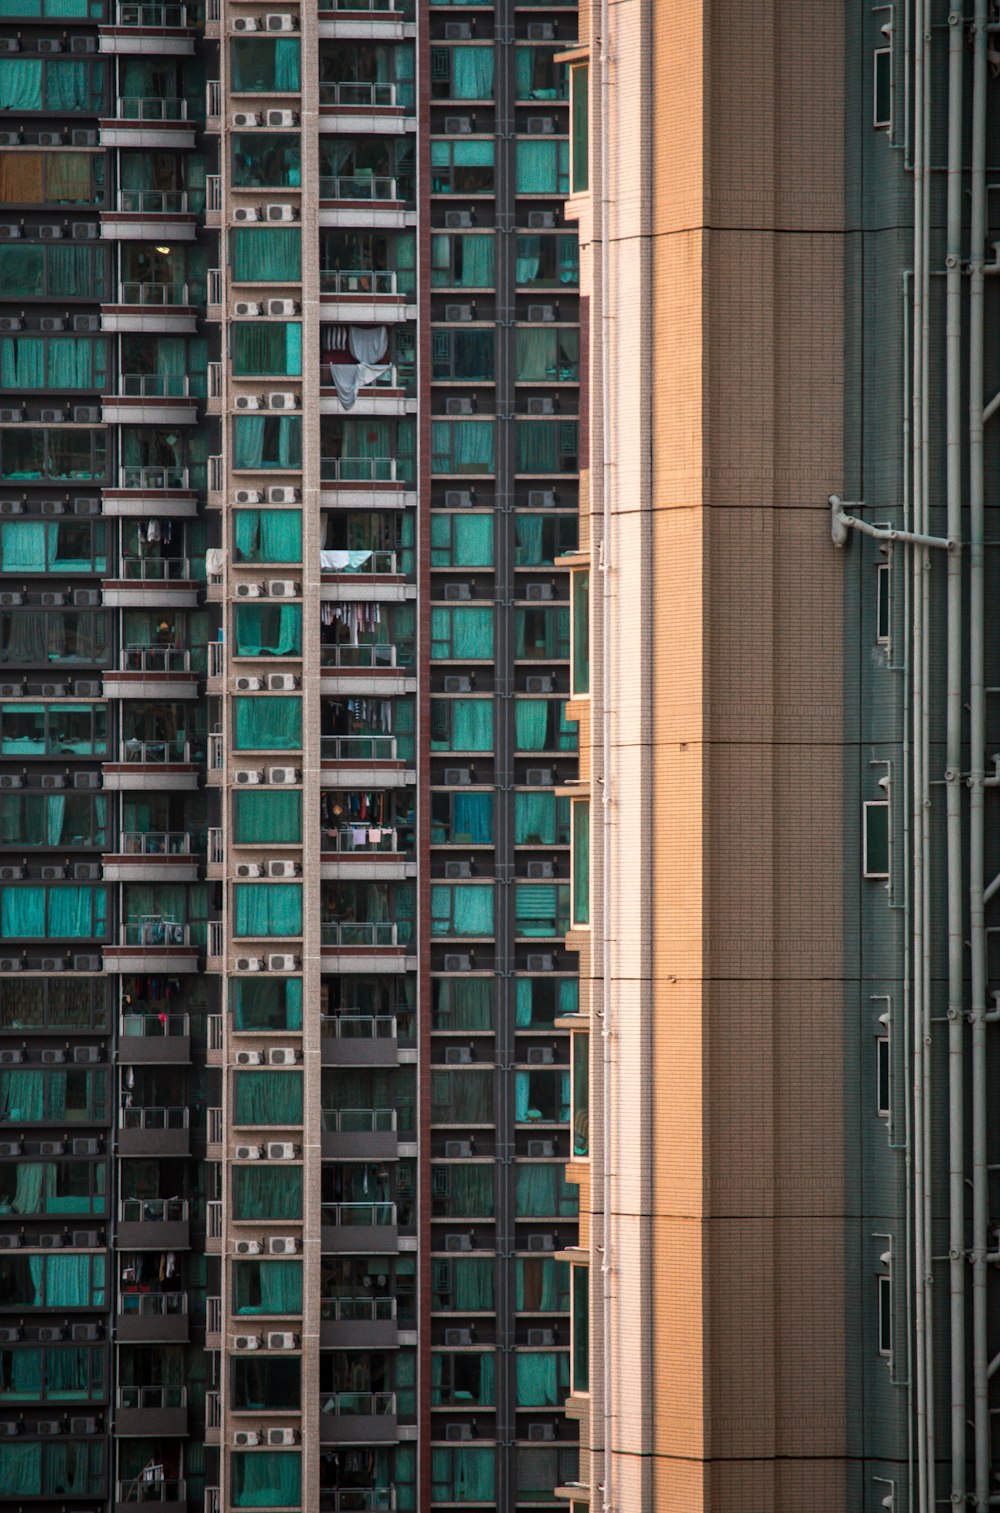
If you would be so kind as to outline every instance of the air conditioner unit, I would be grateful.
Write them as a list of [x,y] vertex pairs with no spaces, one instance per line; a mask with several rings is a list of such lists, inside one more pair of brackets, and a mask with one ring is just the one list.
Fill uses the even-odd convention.
[[101,421],[101,409],[97,406],[74,406],[72,411],[73,421],[77,423],[96,424]]
[[551,1047],[543,1046],[531,1046],[527,1053],[527,1064],[532,1065],[552,1065],[556,1062],[554,1052]]
[[527,321],[541,323],[556,321],[556,306],[549,304],[528,305],[527,312]]
[[272,598],[293,598],[300,594],[301,590],[298,581],[287,579],[273,579],[267,581],[267,595]]
[[43,880],[50,881],[61,880],[65,878],[67,874],[67,869],[65,864],[54,864],[41,867],[41,876]]
[[471,490],[448,490],[445,494],[445,507],[452,508],[470,507],[474,502],[474,496]]
[[95,222],[80,222],[73,224],[71,233],[74,240],[97,240],[100,232],[100,228]]
[[528,1426],[527,1437],[529,1441],[555,1441],[555,1429],[553,1425],[548,1423],[536,1423]]
[[550,1140],[534,1140],[527,1143],[527,1154],[529,1158],[546,1158],[555,1157],[557,1153],[555,1141]]
[[450,860],[445,862],[444,874],[445,878],[457,879],[472,877],[471,863],[467,861]]
[[528,24],[527,31],[527,40],[532,41],[555,41],[556,31],[554,24],[550,22],[533,22]]
[[300,489],[284,486],[270,486],[267,491],[268,504],[293,504],[300,501]]
[[36,46],[37,52],[41,54],[57,54],[63,51],[61,38],[46,38],[37,41]]
[[0,53],[15,53],[20,51],[20,39],[17,37],[8,37],[0,39]]
[[529,398],[527,405],[527,414],[534,416],[554,415],[556,411],[555,402],[551,396]]
[[263,1341],[261,1335],[251,1334],[238,1334],[234,1336],[234,1349],[239,1352],[253,1351],[261,1348]]
[[299,218],[298,208],[289,204],[269,203],[264,208],[264,219],[269,222],[292,222]]
[[[239,223],[256,222],[261,219],[260,211],[257,207],[240,205],[233,208],[233,221]],[[236,314],[240,314],[240,303],[235,306]]]
[[532,1346],[552,1346],[555,1342],[555,1331],[551,1328],[531,1328],[527,1332],[527,1345]]
[[0,1341],[4,1344],[16,1343],[21,1338],[22,1332],[19,1326],[14,1325],[5,1327],[0,1330]]
[[452,1046],[445,1049],[445,1063],[449,1065],[466,1065],[471,1064],[473,1058],[470,1047],[456,1047]]
[[555,134],[557,129],[557,123],[554,117],[548,116],[534,116],[527,119],[527,130],[529,134],[541,134],[546,135]]
[[452,21],[446,23],[444,27],[444,40],[462,40],[471,39],[472,35],[471,23],[467,21]]
[[471,692],[472,686],[471,678],[466,675],[448,675],[443,680],[444,693],[462,693]]
[[262,397],[258,395],[246,394],[240,394],[235,397],[234,406],[237,411],[257,411],[264,408]]
[[466,1252],[472,1250],[472,1244],[471,1235],[464,1233],[454,1233],[445,1235],[445,1250],[449,1252]]
[[102,1058],[99,1047],[95,1046],[75,1046],[73,1050],[73,1064],[99,1064]]
[[556,1248],[555,1237],[550,1234],[535,1234],[529,1236],[527,1247],[529,1251],[553,1252]]
[[529,675],[526,680],[526,693],[546,694],[553,692],[553,679],[551,675]]
[[264,876],[264,868],[262,863],[240,863],[236,866],[235,873],[236,877],[242,879],[247,879],[260,878]]
[[287,1142],[272,1142],[267,1145],[267,1159],[272,1160],[294,1160],[300,1152],[300,1148],[295,1144]]
[[23,963],[19,957],[0,957],[0,972],[5,974],[19,971],[23,969]]
[[552,786],[554,781],[552,769],[536,768],[527,768],[525,780],[529,786]]
[[39,1154],[43,1156],[62,1156],[65,1152],[65,1145],[63,1141],[42,1141],[39,1145]]
[[471,957],[465,953],[459,954],[449,954],[444,956],[444,972],[467,972],[471,970]]
[[94,862],[86,862],[73,864],[73,879],[80,881],[91,881],[100,880],[103,874],[101,864]]
[[[66,786],[65,776],[61,774],[45,774],[39,780],[40,788],[47,791],[60,790]],[[64,685],[42,685],[42,694],[46,696],[60,696],[65,692]],[[64,876],[64,871],[53,870],[52,876]]]
[[282,109],[268,109],[266,113],[266,125],[270,128],[289,129],[297,126],[299,120],[298,113],[292,110]]
[[554,970],[554,956],[549,953],[534,953],[528,955],[526,959],[526,970],[530,972],[546,972]]
[[443,594],[444,600],[470,600],[472,596],[472,589],[469,583],[458,581],[453,581],[445,584]]
[[533,210],[528,212],[527,221],[529,229],[554,229],[556,225],[556,216],[554,212],[549,210]]
[[293,1066],[301,1063],[302,1055],[301,1051],[292,1047],[275,1047],[268,1050],[267,1058],[269,1066]]
[[70,51],[77,54],[92,53],[97,52],[97,38],[93,36],[76,36],[70,39]]
[[[7,1419],[0,1422],[0,1436],[7,1437],[16,1436],[24,1432],[24,1423],[20,1420]],[[0,1330],[0,1340],[8,1332],[14,1340],[20,1337],[20,1332],[16,1330]]]
[[237,786],[252,785],[261,784],[264,780],[264,775],[262,770],[258,769],[237,769],[234,774],[234,781]]
[[444,320],[459,322],[468,322],[474,318],[473,306],[469,304],[447,304],[445,308]]
[[473,129],[472,117],[468,116],[450,116],[444,118],[444,134],[451,136],[471,133]]
[[470,228],[473,224],[472,212],[465,210],[447,210],[444,219],[446,228],[453,229]]
[[78,771],[73,773],[73,788],[79,790],[89,790],[100,789],[102,782],[102,777],[100,773],[95,771]]
[[[39,327],[41,331],[51,333],[63,332],[66,328],[67,322],[65,316],[55,316],[51,317],[44,317],[39,320]],[[50,232],[58,228],[41,228]]]
[[265,16],[265,30],[272,32],[294,32],[298,30],[298,18],[289,13],[270,13]]
[[255,17],[238,16],[233,19],[232,26],[232,30],[238,33],[255,32],[260,29],[258,19]]
[[263,958],[256,956],[242,956],[236,958],[235,965],[235,971],[243,973],[261,971],[264,965]]
[[96,1434],[98,1430],[98,1419],[91,1417],[74,1417],[69,1420],[70,1433],[76,1435],[87,1435]]
[[297,395],[290,391],[277,391],[267,394],[267,403],[269,408],[273,410],[288,411],[299,408],[300,402]]
[[268,781],[272,784],[284,785],[298,783],[300,776],[299,769],[291,767],[273,767],[268,770]]
[[536,861],[527,863],[526,874],[529,879],[551,879],[556,874],[552,861]]
[[[73,692],[76,697],[99,698],[102,693],[102,683],[97,680],[74,680]],[[74,593],[74,604],[80,604],[79,596]]]
[[267,1336],[267,1349],[281,1351],[296,1349],[299,1343],[299,1335],[289,1332],[269,1332]]
[[297,970],[300,965],[300,960],[297,956],[285,953],[269,955],[267,959],[268,970],[272,972],[289,972]]
[[262,119],[260,114],[256,112],[234,112],[232,118],[232,124],[234,129],[238,129],[258,127],[262,124]]
[[472,1333],[470,1328],[451,1328],[444,1331],[444,1343],[446,1347],[458,1347],[472,1345]]
[[451,1441],[471,1441],[474,1436],[472,1424],[464,1422],[452,1422],[445,1425],[445,1439]]
[[237,489],[234,495],[234,502],[238,505],[254,505],[262,503],[264,498],[263,491],[255,489]]
[[64,1421],[59,1419],[35,1420],[34,1431],[36,1435],[47,1437],[62,1434],[64,1426]]
[[0,131],[0,146],[11,147],[20,145],[22,139],[20,129]]
[[261,1436],[257,1431],[251,1430],[239,1430],[234,1433],[233,1440],[234,1446],[238,1448],[253,1447],[257,1446],[261,1444]]
[[450,787],[471,785],[471,770],[467,768],[445,768],[444,773],[444,785]]
[[[0,697],[17,697],[23,694],[25,685],[21,682],[0,683]],[[0,595],[0,605],[10,606],[19,604],[23,602],[23,596],[16,593],[5,593]]]
[[23,787],[23,779],[21,775],[17,774],[0,774],[0,789],[16,789]]
[[454,1140],[445,1142],[444,1153],[446,1159],[461,1159],[471,1157],[472,1153],[472,1142],[467,1140]]
[[72,1139],[72,1155],[96,1155],[101,1153],[101,1139],[94,1137],[80,1137]]
[[0,225],[0,240],[19,239],[22,235],[22,230],[19,223],[3,222]]
[[246,1161],[252,1161],[261,1159],[263,1153],[261,1145],[236,1145],[234,1153],[235,1160]]
[[298,302],[292,299],[282,298],[275,298],[267,300],[267,312],[270,317],[290,317],[298,313],[300,308]]
[[5,500],[0,502],[0,515],[18,515],[24,513],[24,503],[20,500]]
[[9,1234],[0,1234],[0,1249],[16,1249],[21,1247],[21,1236],[11,1233]]
[[236,677],[235,684],[235,688],[237,692],[252,692],[261,690],[263,686],[263,680],[259,677],[247,675]]
[[301,1247],[301,1242],[297,1237],[289,1236],[271,1236],[268,1241],[268,1253],[272,1255],[294,1255],[300,1253]]
[[[7,882],[21,880],[24,876],[24,868],[20,864],[0,865],[0,881]],[[5,1057],[8,1053],[0,1053],[0,1058]],[[12,1055],[16,1053],[9,1053]]]
[[267,687],[270,692],[288,692],[299,688],[299,679],[295,674],[279,674],[268,674],[267,679]]
[[472,415],[474,411],[473,401],[469,398],[447,398],[445,406],[445,413],[449,415]]
[[0,319],[0,331],[5,332],[19,331],[23,328],[23,320],[18,316],[6,316]]
[[96,498],[84,496],[77,496],[72,499],[72,510],[75,515],[82,516],[92,516],[100,513],[100,501]]
[[278,1427],[272,1427],[267,1430],[266,1442],[270,1446],[294,1446],[300,1442],[300,1432],[294,1428]]
[[241,1239],[236,1241],[234,1248],[234,1253],[239,1256],[255,1256],[262,1254],[262,1246],[260,1241],[249,1239]]
[[300,876],[301,868],[297,862],[289,860],[275,860],[269,862],[267,868],[268,877],[274,879],[290,879]]
[[264,1052],[257,1050],[239,1050],[235,1056],[235,1064],[239,1067],[256,1067],[264,1064]]

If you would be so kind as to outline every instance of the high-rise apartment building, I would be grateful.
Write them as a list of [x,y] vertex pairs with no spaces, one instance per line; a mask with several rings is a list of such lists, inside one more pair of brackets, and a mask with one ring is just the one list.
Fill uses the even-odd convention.
[[4,0],[0,17],[0,569],[0,1491],[12,1508],[79,1513],[151,1503],[162,1513],[547,1508],[578,1475],[577,1428],[562,1411],[570,1387],[569,1251],[577,1240],[578,1192],[564,1171],[570,1155],[570,1026],[578,1007],[569,858],[579,733],[570,709],[569,554],[577,549],[580,354],[577,229],[568,223],[568,71],[556,56],[577,37],[571,6],[302,0]]

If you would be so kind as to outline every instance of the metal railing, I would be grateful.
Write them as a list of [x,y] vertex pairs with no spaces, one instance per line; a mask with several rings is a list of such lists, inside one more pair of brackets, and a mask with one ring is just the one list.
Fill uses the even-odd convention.
[[130,281],[119,285],[119,303],[123,305],[139,305],[145,307],[169,307],[186,306],[189,302],[189,292],[187,284],[182,282],[164,283],[152,281]]
[[365,108],[394,107],[397,102],[397,88],[395,83],[320,81],[319,94],[321,105],[335,105],[348,108]]
[[116,25],[124,27],[129,26],[157,29],[170,29],[183,28],[190,25],[187,8],[184,4],[166,3],[139,3],[139,0],[119,0]]
[[397,1302],[395,1297],[363,1296],[337,1296],[321,1299],[321,1315],[324,1319],[342,1322],[391,1321],[397,1317]]
[[354,482],[397,482],[397,466],[395,458],[385,457],[360,458],[346,457],[323,457],[321,461],[321,479],[325,481]]
[[190,1018],[187,1013],[158,1015],[153,1013],[141,1013],[139,1014],[125,1014],[120,1017],[119,1029],[121,1038],[156,1038],[161,1039],[182,1038],[190,1034]]
[[223,1016],[219,1014],[209,1014],[207,1018],[207,1033],[208,1049],[212,1051],[221,1051],[223,1047]]
[[321,1409],[323,1413],[342,1415],[391,1416],[396,1415],[396,1394],[392,1392],[362,1392],[341,1391],[321,1395]]
[[207,675],[212,678],[223,677],[225,670],[225,646],[223,642],[217,640],[207,642]]
[[221,303],[222,295],[222,270],[217,268],[207,270],[207,304],[212,305],[217,305]]
[[320,176],[320,200],[336,200],[398,202],[411,197],[410,181],[392,176],[356,174]]
[[321,1015],[321,1036],[338,1039],[396,1039],[398,1034],[396,1015],[372,1015],[348,1012]]
[[206,211],[219,211],[222,207],[221,175],[206,175]]
[[217,117],[221,114],[222,97],[221,80],[214,79],[206,81],[206,114],[208,118]]
[[119,1126],[124,1130],[181,1130],[190,1128],[190,1109],[186,1106],[127,1106],[120,1109]]
[[398,927],[395,921],[344,921],[325,921],[321,925],[321,944],[331,946],[341,946],[392,947],[398,945]]
[[139,97],[120,97],[117,101],[117,116],[119,120],[178,121],[187,121],[187,102],[184,98]]
[[221,1107],[209,1107],[206,1112],[207,1126],[207,1144],[220,1144],[223,1137],[223,1120]]
[[326,1133],[391,1133],[397,1130],[397,1109],[352,1109],[321,1109],[322,1130]]
[[320,667],[368,668],[375,669],[382,668],[409,667],[413,665],[413,646],[405,644],[376,643],[355,645],[343,644],[320,644]]
[[319,0],[318,11],[372,12],[388,14],[401,19],[412,17],[413,11],[409,4],[397,5],[391,0]]
[[127,764],[154,765],[177,764],[187,764],[191,762],[191,748],[188,742],[178,739],[151,741],[144,741],[137,738],[129,738],[122,743],[121,760]]
[[129,556],[120,558],[120,578],[125,581],[160,582],[182,582],[191,579],[190,561],[186,558],[135,557]]
[[[218,361],[209,361],[207,370],[208,382],[208,394],[210,398],[218,398],[222,396],[223,388],[223,372],[222,363]],[[209,303],[219,303],[218,299],[214,301],[210,298]]]
[[[391,363],[382,367],[380,372],[362,382],[357,393],[363,394],[367,391],[381,389],[393,390],[406,387],[406,380],[400,378],[400,373],[396,366]],[[326,389],[333,385],[333,381],[328,372],[332,364],[324,362],[321,366],[321,382]],[[407,370],[412,378],[412,366]]]
[[186,190],[126,190],[119,190],[117,207],[120,212],[127,213],[179,214],[188,212],[188,194]]
[[190,383],[188,374],[121,374],[119,381],[118,396],[130,398],[187,398],[190,390]]
[[206,1204],[207,1237],[214,1239],[221,1239],[223,1227],[222,1200],[209,1200]]
[[342,825],[339,829],[322,831],[321,849],[325,852],[372,854],[385,853],[396,854],[399,850],[408,851],[412,846],[412,830],[408,826],[404,834],[406,838],[402,847],[399,846],[399,834],[395,826],[379,828],[378,827]]
[[395,1513],[397,1505],[395,1486],[319,1490],[319,1513]]
[[322,293],[353,294],[395,295],[397,291],[397,279],[396,270],[320,270],[320,287]]
[[116,1501],[120,1503],[158,1503],[167,1502],[185,1504],[187,1496],[187,1484],[185,1480],[158,1478],[140,1476],[130,1481],[119,1481],[116,1486]]
[[189,488],[189,474],[187,468],[181,468],[154,466],[123,466],[119,471],[119,487],[125,489],[180,490]]
[[127,645],[121,649],[121,660],[120,671],[137,672],[188,672],[191,666],[191,650],[168,646]]
[[217,771],[222,769],[224,761],[224,739],[221,732],[213,732],[208,735],[208,765],[211,770]]
[[221,920],[210,920],[208,924],[207,955],[213,958],[222,957],[224,946],[224,937],[223,924]]
[[397,738],[393,736],[348,735],[344,736],[321,736],[321,760],[368,761],[397,760]]
[[149,1293],[125,1291],[119,1294],[117,1311],[119,1315],[151,1317],[180,1316],[186,1315],[188,1311],[188,1297],[187,1292]]
[[368,1202],[333,1202],[321,1204],[321,1223],[326,1226],[351,1227],[395,1226],[397,1222],[397,1209],[395,1203],[389,1202],[372,1203]]
[[170,920],[151,918],[126,923],[122,927],[121,933],[122,943],[129,946],[150,947],[188,945],[191,939],[190,928],[188,924]]
[[223,832],[221,827],[210,827],[207,833],[207,860],[211,863],[222,863],[224,859]]
[[119,1202],[119,1220],[123,1223],[136,1223],[182,1222],[189,1220],[190,1206],[188,1200],[179,1198],[149,1198],[145,1199],[124,1199]]
[[130,1409],[161,1409],[186,1407],[187,1403],[187,1387],[183,1385],[179,1386],[171,1386],[149,1385],[150,1386],[119,1386],[117,1394],[117,1404],[119,1408]]
[[217,1428],[221,1426],[221,1398],[218,1390],[208,1390],[205,1395],[205,1422],[206,1428]]
[[222,1324],[222,1305],[220,1296],[211,1295],[206,1298],[206,1333],[217,1334],[221,1332]]
[[192,850],[190,832],[150,832],[130,831],[123,832],[120,838],[119,854],[126,855],[160,856],[167,855],[190,855]]
[[[384,575],[395,575],[400,569],[398,563],[399,554],[393,550],[372,550],[365,552],[363,558],[360,549],[346,550],[334,549],[322,552],[321,563],[321,572],[326,573],[346,574],[356,576],[361,574]],[[322,562],[322,557],[328,557],[332,555],[347,559],[332,566]],[[352,562],[351,558],[360,559]]]

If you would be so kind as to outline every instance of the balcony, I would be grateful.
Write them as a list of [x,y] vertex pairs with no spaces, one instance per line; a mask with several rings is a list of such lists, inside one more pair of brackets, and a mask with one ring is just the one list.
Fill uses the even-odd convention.
[[394,643],[386,642],[352,645],[348,643],[320,642],[321,690],[325,695],[336,695],[389,697],[415,691],[414,670],[414,649],[412,643]]
[[395,1486],[325,1489],[321,1487],[319,1493],[319,1513],[395,1513],[397,1506]]
[[395,1348],[398,1344],[396,1298],[362,1296],[357,1297],[336,1297],[324,1299],[321,1304],[322,1321],[320,1342],[323,1347],[340,1348]]
[[395,921],[377,921],[335,920],[321,923],[321,942],[324,947],[339,948],[385,949],[399,947],[398,926]]
[[192,578],[192,565],[186,557],[140,557],[126,556],[120,558],[116,576],[105,580],[103,587],[103,603],[110,608],[197,608],[199,599],[199,586]]
[[[375,549],[368,550],[334,549],[320,551],[320,564],[323,577],[328,580],[346,577],[350,580],[359,580],[374,577],[396,577],[404,572],[402,551]],[[366,593],[371,592],[370,585],[359,583],[359,591]],[[412,560],[412,549],[408,549],[407,554]]]
[[[208,1148],[207,1159],[221,1161],[224,1130],[221,1106],[209,1106],[206,1111],[206,1144]],[[221,1056],[210,1055],[208,1064],[221,1064]]]
[[220,1254],[222,1246],[223,1225],[222,1204],[221,1200],[209,1200],[206,1204],[206,1252],[210,1254]]
[[398,1065],[398,1025],[395,1015],[369,1015],[343,1013],[321,1017],[321,1064],[325,1066],[372,1065]]
[[133,1480],[117,1483],[114,1513],[132,1513],[137,1505],[154,1505],[158,1513],[188,1513],[186,1481],[158,1479],[145,1480],[142,1476]]
[[397,1209],[395,1203],[341,1202],[321,1204],[321,1247],[324,1253],[361,1253],[388,1254],[397,1252],[399,1235]]
[[355,415],[400,416],[416,412],[415,377],[412,366],[400,368],[390,362],[381,368],[380,372],[357,387],[355,403],[349,410],[345,409],[334,382],[331,363],[325,361],[321,366],[321,413],[338,416],[349,413]]
[[221,1297],[216,1295],[210,1295],[206,1299],[205,1349],[221,1349],[222,1319],[222,1310]]
[[155,97],[121,97],[117,100],[115,117],[100,121],[100,145],[109,147],[163,149],[172,150],[192,148],[195,144],[195,124],[188,120],[186,99],[180,98]]
[[199,774],[205,763],[205,745],[200,742],[193,743],[181,738],[145,741],[132,737],[123,742],[116,761],[103,765],[103,782],[105,789],[113,791],[195,791],[199,785]]
[[413,182],[410,176],[380,175],[362,172],[354,174],[321,175],[319,180],[320,202],[320,224],[326,227],[398,229],[414,225],[416,220]]
[[189,1064],[191,1060],[189,1015],[185,1013],[173,1014],[134,1013],[121,1015],[119,1023],[118,1060],[125,1065]]
[[197,318],[186,282],[131,282],[119,283],[116,302],[102,307],[102,328],[105,332],[164,334],[195,333],[197,325]]
[[396,1396],[394,1392],[334,1392],[320,1395],[320,1438],[322,1443],[347,1444],[367,1444],[392,1442],[398,1439]]
[[414,35],[414,7],[406,0],[319,0],[320,37],[383,42],[401,40]]
[[197,218],[187,191],[182,189],[151,189],[147,190],[119,190],[115,210],[101,212],[101,228],[104,239],[155,241],[168,237],[175,241],[193,241],[197,232]]
[[140,1436],[184,1436],[188,1433],[187,1386],[170,1387],[160,1386],[123,1386],[118,1389],[117,1400],[116,1433],[123,1437]]
[[105,490],[103,494],[103,513],[107,516],[134,518],[196,517],[198,508],[197,494],[190,481],[187,467],[124,466],[119,469],[117,488]]
[[324,822],[321,838],[321,877],[325,880],[366,880],[399,881],[416,875],[416,864],[414,859],[412,825],[398,827],[394,825],[374,827],[348,824],[328,828]]
[[147,56],[182,56],[193,55],[195,47],[194,29],[197,23],[197,14],[183,3],[145,3],[141,0],[120,0],[110,25],[100,27],[100,52],[106,53]]
[[322,1154],[324,1158],[375,1160],[396,1158],[398,1151],[397,1118],[396,1109],[345,1109],[321,1110],[322,1128]]
[[120,375],[118,393],[102,397],[103,416],[107,422],[120,424],[194,425],[198,418],[198,401],[191,396],[189,376],[154,373],[128,373]]
[[399,289],[396,269],[320,270],[320,287],[324,316],[337,321],[350,322],[390,323],[416,319],[416,297],[414,291],[404,292]]
[[158,1293],[124,1290],[119,1295],[115,1325],[116,1336],[119,1344],[187,1344],[190,1336],[187,1293],[181,1292]]
[[195,882],[199,876],[199,856],[189,832],[131,831],[122,833],[119,838],[119,849],[105,858],[105,880],[112,882]]
[[104,696],[111,698],[166,699],[196,698],[198,693],[198,673],[192,666],[191,650],[171,645],[132,644],[121,647],[119,668],[106,672],[104,678]]
[[141,1106],[120,1109],[118,1147],[120,1156],[187,1157],[190,1153],[190,1111],[188,1107]]
[[105,964],[109,971],[144,974],[151,972],[196,973],[199,969],[199,949],[192,939],[192,928],[187,924],[158,916],[148,916],[121,926],[118,942],[105,948]]
[[121,1250],[186,1250],[190,1248],[189,1204],[186,1199],[175,1198],[123,1199],[119,1206],[119,1219],[117,1243]]

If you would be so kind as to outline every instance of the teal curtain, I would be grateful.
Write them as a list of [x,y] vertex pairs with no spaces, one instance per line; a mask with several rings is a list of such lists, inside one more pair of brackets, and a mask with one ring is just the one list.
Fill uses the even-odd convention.
[[456,792],[453,798],[452,823],[452,834],[451,839],[453,844],[491,844],[493,840],[493,795],[486,793],[463,794]]
[[431,887],[432,934],[487,935],[493,934],[493,885],[480,884],[476,885],[440,885]]
[[234,1453],[231,1458],[233,1506],[237,1508],[271,1508],[292,1509],[301,1506],[301,1456],[298,1452],[252,1451]]
[[519,1352],[516,1357],[516,1400],[519,1407],[546,1407],[559,1405],[568,1391],[568,1354],[549,1352]]
[[237,1030],[295,1030],[302,1028],[302,978],[263,978],[255,980],[238,978],[234,980],[234,1022]]
[[562,1168],[555,1165],[526,1164],[518,1166],[516,1176],[515,1211],[517,1217],[574,1217],[578,1211],[577,1189],[568,1187],[563,1181]]
[[302,1219],[303,1171],[301,1165],[267,1166],[253,1164],[233,1168],[234,1217],[245,1220]]
[[234,612],[234,624],[237,656],[297,656],[301,655],[301,635],[302,607],[298,604],[268,605],[236,604]]
[[452,73],[451,98],[457,100],[487,100],[493,98],[494,58],[492,46],[482,45],[469,47],[456,47],[451,50]]
[[536,473],[550,473],[559,471],[559,442],[561,422],[528,420],[518,419],[515,424],[516,457],[515,464],[517,472]]
[[302,838],[302,795],[300,790],[278,791],[237,790],[234,795],[234,824],[235,840],[240,844],[299,844]]
[[531,1025],[532,1019],[533,986],[531,978],[518,978],[516,989],[516,1017],[515,1022],[517,1028],[525,1028]]
[[466,751],[491,751],[493,746],[493,701],[484,699],[459,699],[451,703],[452,726],[451,749]]
[[51,1307],[92,1307],[90,1255],[70,1255],[65,1256],[50,1256],[46,1258],[46,1304]]
[[301,231],[300,227],[286,228],[241,227],[231,231],[232,278],[236,282],[250,282],[273,283],[298,281],[301,276]]
[[303,1106],[302,1073],[294,1071],[235,1071],[234,1076],[234,1120],[237,1125],[267,1125],[284,1126],[301,1124]]
[[82,60],[51,60],[46,60],[45,77],[45,109],[57,112],[89,111],[99,103],[92,99],[89,76],[90,66]]
[[488,1311],[494,1307],[493,1262],[489,1260],[478,1260],[456,1259],[453,1264],[453,1279],[452,1298],[455,1311],[461,1313],[468,1311]]
[[[237,750],[302,750],[302,701],[300,697],[269,696],[252,697],[239,696],[234,699],[235,712],[234,723],[235,746]],[[237,606],[237,615],[246,606]]]
[[36,1496],[42,1492],[42,1443],[0,1444],[0,1484],[4,1487],[5,1497]]
[[240,415],[233,418],[233,466],[238,469],[292,469],[301,467],[301,416],[294,415],[275,417],[255,415]]
[[0,343],[0,380],[6,390],[25,389],[32,390],[46,387],[45,364],[45,343],[42,337],[30,336],[4,337]]
[[237,937],[289,937],[302,935],[302,884],[270,883],[235,884],[235,933]]
[[548,701],[531,699],[515,698],[515,732],[516,746],[519,751],[531,751],[544,750],[546,747],[549,707]]
[[39,111],[42,107],[42,63],[40,59],[5,58],[0,61],[0,111]]
[[473,607],[465,608],[438,607],[431,610],[431,658],[463,659],[491,659],[493,655],[494,636],[493,631],[494,624],[492,607]]
[[0,889],[0,937],[7,939],[18,938],[39,939],[45,936],[45,888],[39,885],[25,886],[6,886]]
[[234,1270],[235,1311],[239,1314],[276,1314],[294,1315],[302,1313],[302,1262],[271,1260],[265,1261],[235,1262]]
[[439,979],[434,982],[434,1005],[433,1028],[446,1030],[491,1030],[493,1025],[492,1007],[493,999],[493,985],[491,979],[471,977],[463,979]]
[[45,1116],[45,1075],[41,1070],[0,1073],[0,1114],[5,1121],[12,1124],[40,1122]]
[[231,44],[231,89],[237,93],[264,93],[297,92],[300,88],[300,43],[298,38],[254,38],[234,38]]
[[494,470],[494,424],[490,421],[433,421],[431,427],[432,470],[439,473],[484,474]]
[[489,1218],[494,1215],[494,1182],[492,1165],[469,1163],[448,1168],[450,1190],[447,1217]]
[[16,1184],[11,1206],[15,1212],[25,1214],[37,1214],[45,1211],[46,1205],[43,1201],[54,1188],[55,1169],[50,1163],[32,1162],[20,1162],[16,1168]]
[[241,376],[262,376],[266,375],[301,376],[302,327],[300,322],[241,322],[234,322],[232,329],[232,361],[234,374]]
[[[4,572],[17,572],[36,573],[46,571],[48,533],[53,528],[41,522],[6,521],[0,527],[0,569]],[[0,346],[0,367],[3,363],[2,351],[8,343],[2,342]]]
[[50,295],[83,296],[100,297],[104,290],[104,280],[107,256],[103,248],[63,246],[46,247],[47,291]]
[[447,1447],[431,1447],[431,1493],[434,1500],[444,1502],[468,1502],[493,1504],[495,1497],[495,1451],[491,1448],[481,1447],[462,1449]]
[[492,564],[494,540],[492,516],[480,514],[431,514],[431,566],[488,566]]
[[57,886],[49,889],[49,915],[48,934],[58,938],[103,938],[106,932],[106,889],[83,886]]
[[517,844],[554,844],[556,840],[556,802],[554,793],[529,791],[515,793],[515,840]]
[[249,562],[302,562],[302,519],[300,510],[239,510],[234,513],[234,543],[238,560]]

